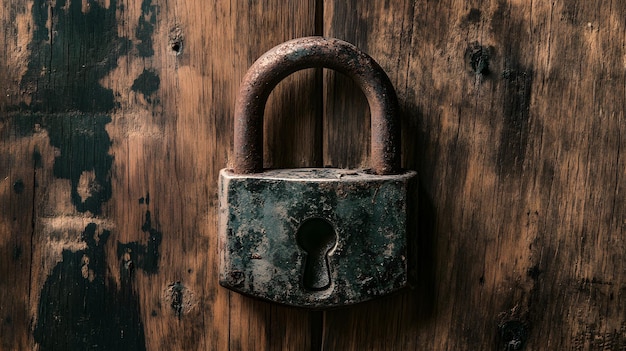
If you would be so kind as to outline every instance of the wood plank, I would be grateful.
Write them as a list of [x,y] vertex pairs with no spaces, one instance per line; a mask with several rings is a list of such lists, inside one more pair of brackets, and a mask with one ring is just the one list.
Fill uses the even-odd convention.
[[[226,166],[232,146],[232,111],[240,80],[251,63],[265,51],[284,40],[315,33],[315,5],[313,1],[287,5],[274,1],[250,3],[142,0],[28,2],[2,0],[0,18],[5,35],[1,36],[0,86],[4,89],[0,98],[2,149],[2,224],[0,230],[2,349],[88,349],[145,350],[308,349],[313,343],[310,334],[321,322],[315,313],[272,306],[233,294],[217,286],[216,217],[218,170]],[[267,109],[266,166],[319,165],[321,158],[320,110],[314,72],[303,72],[281,84],[271,98]]]
[[31,255],[31,241],[33,230],[33,203],[35,195],[35,183],[37,179],[37,172],[36,163],[33,159],[37,145],[37,141],[24,139],[17,135],[15,130],[2,120],[0,124],[0,133],[1,137],[0,148],[2,154],[7,155],[0,160],[0,229],[2,233],[0,237],[0,271],[2,275],[0,281],[0,298],[2,305],[0,311],[0,348],[8,350],[28,350],[28,335],[25,331],[30,322],[30,287],[29,283]]
[[33,232],[33,205],[37,167],[40,163],[35,162],[34,158],[37,142],[29,139],[22,138],[19,128],[14,128],[5,117],[7,113],[6,107],[20,91],[14,85],[7,83],[17,81],[22,70],[26,68],[22,65],[9,66],[9,62],[18,58],[27,41],[21,41],[13,34],[18,30],[16,24],[5,26],[11,18],[18,20],[24,18],[25,8],[20,12],[13,6],[0,8],[0,20],[4,33],[0,37],[0,44],[2,48],[11,46],[12,50],[0,50],[0,84],[3,88],[0,94],[0,350],[30,350],[28,327],[30,320],[30,264],[32,257],[31,239]]
[[[366,305],[325,313],[325,346],[329,349],[356,350],[386,350],[409,349],[444,350],[526,349],[539,350],[571,349],[580,350],[620,349],[626,346],[624,250],[624,139],[624,82],[625,6],[614,2],[445,1],[367,3],[355,1],[324,1],[325,35],[347,39],[371,54],[386,69],[396,87],[403,110],[404,164],[420,172],[418,284],[415,290]],[[363,102],[355,98],[355,86],[334,75],[325,75],[327,126],[340,126],[342,130],[359,130],[349,137],[332,131],[336,128],[326,128],[324,164],[355,166],[367,163],[367,155],[336,147],[341,139],[352,138],[356,150],[367,150],[362,124]],[[346,99],[356,100],[353,107]]]
[[[281,83],[271,95],[266,110],[264,159],[266,167],[292,167],[318,164],[321,159],[321,129],[318,121],[320,114],[316,95],[311,93],[317,91],[314,71],[298,73]],[[315,2],[309,1],[287,4],[277,1],[265,1],[254,4],[250,3],[238,3],[229,13],[233,36],[226,41],[232,47],[233,57],[225,60],[220,56],[214,61],[221,66],[227,66],[234,62],[239,63],[233,74],[227,74],[229,84],[234,84],[233,88],[238,89],[240,79],[254,60],[275,45],[292,38],[315,34]],[[310,312],[271,305],[244,297],[234,293],[229,293],[229,346],[231,350],[272,349],[308,349],[313,343],[310,337],[310,331],[318,326]],[[236,90],[232,90],[227,111],[232,111]],[[224,134],[224,129],[217,129],[217,135]],[[228,136],[228,152],[232,149]],[[232,130],[232,124],[228,125],[228,130]],[[228,116],[231,124],[233,116]]]
[[[0,349],[214,349],[339,349],[343,350],[456,349],[623,349],[626,345],[624,251],[625,208],[624,113],[625,5],[609,2],[442,1],[369,3],[325,1],[325,34],[348,40],[373,55],[388,72],[398,91],[403,112],[404,164],[420,172],[420,185],[416,288],[381,300],[321,315],[251,300],[216,287],[216,172],[227,163],[231,149],[232,109],[239,80],[253,60],[274,45],[291,38],[315,33],[317,7],[312,1],[296,5],[265,1],[253,4],[191,1],[1,1],[0,6],[0,150]],[[269,101],[265,155],[266,167],[328,165],[354,168],[368,163],[367,105],[352,83],[331,72],[325,73],[323,153],[316,72],[301,72],[280,85]]]

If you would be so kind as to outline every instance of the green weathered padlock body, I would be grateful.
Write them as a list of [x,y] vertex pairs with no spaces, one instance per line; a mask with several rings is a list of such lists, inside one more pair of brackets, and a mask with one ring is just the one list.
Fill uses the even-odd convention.
[[[220,284],[237,292],[284,304],[317,308],[341,306],[360,302],[398,290],[407,284],[407,196],[410,180],[417,174],[412,170],[397,175],[374,175],[361,170],[323,169],[301,169],[271,170],[254,174],[235,174],[225,168],[220,173],[220,213],[219,218]],[[311,291],[304,286],[303,278],[306,253],[297,243],[296,234],[301,222],[311,218],[324,218],[334,227],[337,242],[328,253],[329,287],[320,291]]]

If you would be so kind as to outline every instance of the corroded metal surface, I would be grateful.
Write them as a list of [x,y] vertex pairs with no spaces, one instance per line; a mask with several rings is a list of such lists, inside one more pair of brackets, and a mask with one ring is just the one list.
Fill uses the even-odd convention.
[[279,45],[264,54],[251,66],[243,80],[235,107],[235,138],[234,142],[235,156],[233,168],[236,173],[248,173],[261,172],[263,167],[263,112],[268,97],[273,88],[284,78],[294,72],[305,68],[322,67],[334,69],[351,77],[360,86],[370,105],[371,117],[371,167],[375,174],[394,174],[400,172],[400,141],[397,100],[395,91],[389,79],[381,67],[369,56],[361,51],[353,45],[338,39],[318,37],[306,37],[289,41]]
[[[349,305],[387,294],[407,285],[407,213],[410,183],[417,173],[400,169],[400,143],[397,100],[394,89],[382,68],[370,57],[345,41],[318,37],[308,37],[289,41],[270,50],[255,62],[245,77],[240,90],[235,110],[235,151],[234,168],[220,171],[220,211],[219,222],[220,284],[234,291],[272,301],[295,306],[321,308]],[[267,98],[278,82],[293,72],[308,67],[325,67],[337,70],[353,78],[362,89],[369,102],[371,114],[371,168],[367,170],[314,169],[262,170],[263,114]]]
[[[220,284],[238,292],[289,305],[318,308],[348,305],[390,293],[405,286],[407,281],[406,235],[408,191],[409,183],[415,176],[415,171],[406,171],[397,175],[376,175],[356,170],[326,169],[292,169],[288,170],[273,170],[255,174],[238,175],[229,170],[222,170],[220,174],[220,257],[221,261]],[[328,271],[328,282],[323,281],[326,272],[319,272],[323,283],[317,287],[308,285],[306,279],[307,253],[298,241],[297,234],[301,225],[309,219],[323,219],[333,227],[336,237],[325,257]]]

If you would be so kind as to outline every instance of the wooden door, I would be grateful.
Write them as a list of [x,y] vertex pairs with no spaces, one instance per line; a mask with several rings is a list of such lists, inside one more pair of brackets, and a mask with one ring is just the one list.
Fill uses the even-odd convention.
[[[626,349],[626,289],[625,196],[626,4],[614,1],[357,1],[305,0],[301,1],[99,0],[0,0],[0,345],[0,350],[593,350]],[[417,282],[414,288],[386,298],[345,309],[316,312],[278,306],[240,296],[218,287],[216,236],[217,175],[231,155],[234,99],[241,77],[256,58],[275,45],[294,37],[322,35],[348,40],[370,54],[386,69],[398,93],[402,112],[403,166],[420,171],[416,244]],[[306,70],[289,77],[272,93],[266,112],[265,165],[269,167],[333,166],[359,167],[368,165],[368,106],[353,82],[328,70]]]

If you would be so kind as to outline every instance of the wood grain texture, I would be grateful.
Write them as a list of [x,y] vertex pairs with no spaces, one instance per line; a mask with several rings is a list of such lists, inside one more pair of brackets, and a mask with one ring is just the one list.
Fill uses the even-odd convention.
[[[311,329],[321,324],[320,314],[272,306],[235,295],[217,286],[216,212],[218,169],[226,167],[232,145],[232,110],[241,77],[258,56],[280,42],[315,33],[315,4],[311,1],[288,5],[276,1],[246,2],[161,1],[157,0],[57,1],[20,1],[2,0],[0,48],[1,174],[0,291],[0,349],[193,350],[306,349],[313,345]],[[320,96],[312,70],[295,75],[275,90],[267,106],[266,159],[267,166],[314,165],[321,162]]]
[[[325,1],[325,34],[350,41],[369,52],[388,72],[397,89],[404,112],[404,165],[420,171],[421,190],[418,245],[419,281],[414,291],[352,310],[326,312],[324,345],[327,349],[368,350],[424,349],[429,350],[617,350],[626,347],[624,240],[624,177],[626,170],[623,154],[625,80],[624,71],[624,6],[613,2],[438,1],[365,3]],[[354,107],[344,100],[354,97],[354,86],[328,74],[325,83],[334,90],[325,97],[328,123],[361,135],[363,103],[358,100]],[[367,160],[345,156],[343,148],[327,148],[324,161],[349,160],[352,167]],[[334,145],[347,137],[331,131],[324,135],[326,145]]]
[[[626,348],[625,175],[626,5],[615,1],[387,1],[383,2],[314,0],[288,3],[270,0],[256,2],[135,0],[0,0],[0,305],[0,350],[319,350],[621,350]],[[252,62],[270,47],[292,38],[319,33],[351,42],[374,57],[388,73],[397,90],[402,110],[404,167],[420,171],[415,260],[417,281],[414,289],[354,307],[323,312],[309,312],[252,300],[218,287],[216,241],[217,173],[227,165],[232,146],[232,111],[239,82]],[[368,166],[369,133],[368,106],[353,82],[333,72],[308,71],[298,72],[280,84],[270,98],[266,112],[264,159],[267,167],[321,166],[357,167]]]

